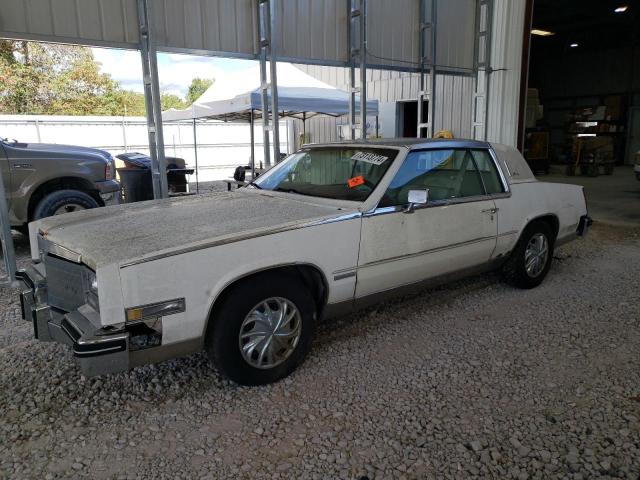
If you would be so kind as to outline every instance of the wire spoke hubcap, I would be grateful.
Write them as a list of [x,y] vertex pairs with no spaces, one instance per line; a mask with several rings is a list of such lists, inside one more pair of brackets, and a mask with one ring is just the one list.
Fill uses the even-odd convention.
[[242,323],[239,334],[239,343],[240,351],[244,360],[253,367],[261,369],[270,369],[284,362],[294,351],[300,338],[302,320],[298,308],[290,300],[280,297],[271,297],[255,305],[247,315]]
[[536,233],[530,240],[525,251],[524,261],[525,263],[525,269],[529,277],[534,278],[540,275],[544,269],[547,263],[549,252],[547,237],[541,233]]

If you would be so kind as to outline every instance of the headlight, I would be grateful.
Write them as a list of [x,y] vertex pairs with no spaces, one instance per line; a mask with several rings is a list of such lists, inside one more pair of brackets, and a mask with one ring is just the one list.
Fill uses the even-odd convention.
[[107,162],[105,166],[105,180],[111,180],[115,179],[115,163],[114,159],[110,156],[109,157],[106,161]]
[[91,272],[88,278],[88,282],[89,290],[97,295],[98,291],[98,285],[97,278],[95,273]]
[[98,283],[96,273],[88,269],[87,268],[84,281],[85,283],[85,299],[86,303],[90,305],[94,310],[99,311],[98,294]]

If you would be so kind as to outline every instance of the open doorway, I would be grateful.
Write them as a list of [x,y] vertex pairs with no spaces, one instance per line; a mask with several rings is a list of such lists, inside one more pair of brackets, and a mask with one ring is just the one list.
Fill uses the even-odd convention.
[[[412,101],[404,101],[398,102],[398,119],[399,119],[397,132],[397,136],[408,138],[417,138],[418,108],[418,100]],[[422,118],[421,122],[426,123],[428,119],[428,100],[423,100]]]
[[640,5],[634,2],[605,2],[597,0],[535,0],[532,4],[529,69],[527,91],[522,93],[522,100],[526,100],[523,115],[524,155],[534,170],[549,170],[549,165],[556,165],[567,172],[586,175],[611,174],[615,167],[632,162],[633,136],[629,129],[633,126],[632,113],[640,104],[637,67],[640,63],[640,35]]

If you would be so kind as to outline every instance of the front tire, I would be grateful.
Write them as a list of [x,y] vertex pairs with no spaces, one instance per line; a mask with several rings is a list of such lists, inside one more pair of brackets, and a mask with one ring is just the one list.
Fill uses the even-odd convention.
[[503,268],[503,274],[507,283],[519,288],[528,289],[533,288],[541,284],[550,269],[554,246],[554,239],[552,230],[548,223],[541,221],[534,221],[526,227],[512,254]]
[[76,190],[58,190],[47,195],[39,202],[34,211],[33,220],[37,220],[43,218],[66,213],[95,208],[99,206],[96,200],[86,193]]
[[240,282],[216,305],[209,322],[205,345],[208,355],[221,374],[240,385],[262,385],[275,382],[287,376],[301,364],[310,350],[315,330],[316,309],[313,299],[300,280],[293,276],[285,275],[263,274]]

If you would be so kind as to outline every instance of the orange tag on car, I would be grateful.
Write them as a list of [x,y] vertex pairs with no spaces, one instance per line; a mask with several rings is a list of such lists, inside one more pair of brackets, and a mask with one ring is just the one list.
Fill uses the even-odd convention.
[[365,183],[364,177],[361,175],[348,179],[347,182],[349,188],[353,188],[357,186],[361,185]]

